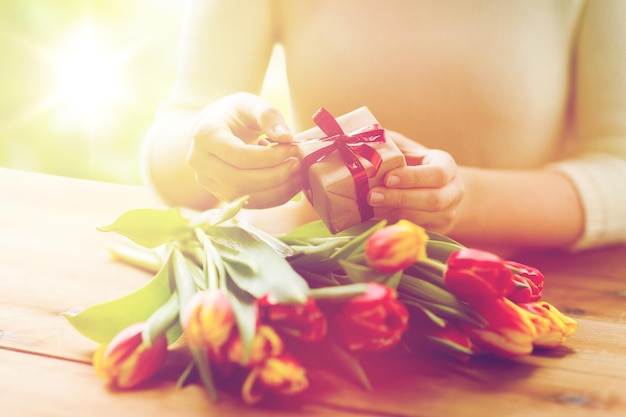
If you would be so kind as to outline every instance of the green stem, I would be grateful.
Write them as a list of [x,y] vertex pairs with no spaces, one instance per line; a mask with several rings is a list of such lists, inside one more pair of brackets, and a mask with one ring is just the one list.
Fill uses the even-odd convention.
[[429,258],[425,258],[421,260],[417,262],[417,263],[426,267],[441,275],[442,276],[444,275],[447,268],[446,264],[442,262],[435,259]]
[[184,254],[176,247],[174,247],[170,257],[171,267],[178,296],[180,308],[184,308],[192,297],[197,291],[197,290],[193,276],[188,266]]
[[150,272],[156,273],[161,268],[163,261],[161,257],[153,250],[146,249],[141,247],[132,246],[127,244],[122,244],[109,248],[109,249],[115,259]]

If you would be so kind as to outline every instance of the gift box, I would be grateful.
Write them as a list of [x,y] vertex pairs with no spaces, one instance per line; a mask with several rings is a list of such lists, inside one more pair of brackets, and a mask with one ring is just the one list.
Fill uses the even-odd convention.
[[389,209],[373,208],[367,204],[367,193],[372,187],[382,185],[386,173],[392,169],[406,165],[404,156],[394,143],[386,138],[386,133],[366,106],[335,118],[322,108],[312,117],[317,126],[296,135],[295,140],[307,184],[305,188],[305,194],[327,227],[333,234],[374,217],[382,218]]

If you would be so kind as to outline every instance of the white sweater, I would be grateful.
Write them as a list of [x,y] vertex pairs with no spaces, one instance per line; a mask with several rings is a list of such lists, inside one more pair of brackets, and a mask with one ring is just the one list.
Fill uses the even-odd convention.
[[[230,92],[232,86],[251,91],[259,90],[263,68],[276,41],[284,46],[296,130],[311,126],[310,116],[322,105],[338,115],[366,104],[383,125],[425,145],[449,151],[460,165],[512,169],[553,169],[566,174],[574,183],[585,211],[585,230],[575,249],[626,241],[626,0],[391,0],[295,0],[250,2],[232,0],[213,3],[198,2],[188,23],[187,44],[171,102],[188,107],[199,107]],[[204,40],[219,37],[229,48],[218,52],[207,50]],[[221,89],[205,83],[208,71],[214,79],[227,78],[229,85]]]

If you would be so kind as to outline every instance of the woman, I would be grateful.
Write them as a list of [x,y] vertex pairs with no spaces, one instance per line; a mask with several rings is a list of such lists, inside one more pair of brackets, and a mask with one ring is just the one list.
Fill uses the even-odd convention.
[[[524,0],[398,1],[354,0],[292,1],[192,0],[185,24],[180,65],[172,93],[161,108],[147,136],[144,157],[147,178],[168,203],[203,209],[247,193],[250,208],[277,208],[255,212],[252,218],[265,219],[277,212],[283,229],[313,218],[306,202],[285,204],[303,187],[300,164],[288,143],[267,148],[256,144],[261,133],[278,142],[289,143],[294,133],[311,126],[311,115],[321,106],[338,115],[366,105],[405,154],[409,166],[388,172],[384,186],[369,190],[369,205],[394,208],[390,220],[405,218],[469,244],[579,249],[626,241],[626,65],[626,2],[615,0]],[[294,121],[289,124],[277,109],[257,96],[275,43],[284,47]]]

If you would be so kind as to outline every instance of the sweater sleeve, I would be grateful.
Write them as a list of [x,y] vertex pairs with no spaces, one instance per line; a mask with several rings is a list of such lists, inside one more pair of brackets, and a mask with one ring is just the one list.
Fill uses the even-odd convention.
[[550,166],[568,176],[577,189],[585,214],[585,226],[583,235],[573,250],[617,243],[626,243],[626,27],[626,2],[621,0],[604,0],[600,1],[588,1],[581,18],[579,31],[574,46],[574,84],[575,88],[574,115],[575,136],[565,159]]

